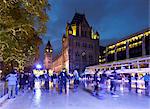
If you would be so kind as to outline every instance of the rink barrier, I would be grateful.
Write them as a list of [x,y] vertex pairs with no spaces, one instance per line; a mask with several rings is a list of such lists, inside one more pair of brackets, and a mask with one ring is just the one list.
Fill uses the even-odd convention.
[[3,102],[4,104],[5,99],[6,101],[8,97],[8,92],[7,94],[8,91],[7,86],[7,82],[1,81],[0,82],[0,106]]
[[4,96],[0,98],[0,105],[2,105],[8,98],[8,94],[5,94]]

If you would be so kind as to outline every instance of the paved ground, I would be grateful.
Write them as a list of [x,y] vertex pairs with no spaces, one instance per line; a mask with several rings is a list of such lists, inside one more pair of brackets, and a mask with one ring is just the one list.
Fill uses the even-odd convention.
[[41,91],[42,90],[37,90],[36,93],[32,92],[21,93],[14,99],[7,100],[5,103],[0,106],[0,109],[150,109],[150,98],[142,95],[139,95],[131,93],[121,93],[120,92],[119,97],[113,97],[109,94],[105,94],[105,98],[103,99],[98,99],[92,96],[91,95],[91,94],[81,89],[79,91],[74,93],[75,92],[70,91],[68,95],[62,94],[62,95],[45,92]]

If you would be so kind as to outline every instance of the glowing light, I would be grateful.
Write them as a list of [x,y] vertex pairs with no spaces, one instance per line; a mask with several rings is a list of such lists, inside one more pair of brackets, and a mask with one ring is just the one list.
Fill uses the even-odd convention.
[[69,33],[71,36],[73,32],[70,30],[69,29]]
[[107,48],[112,49],[115,47],[115,46],[116,45],[112,45]]
[[40,77],[39,76],[44,74],[44,70],[38,70],[34,69],[33,72],[36,77]]
[[49,52],[49,49],[46,49],[46,52]]
[[50,69],[48,72],[50,77],[51,76],[53,75],[53,70]]
[[92,29],[92,34],[91,38],[95,40],[100,38],[99,37],[96,33],[95,34],[93,30]]
[[73,24],[72,27],[74,37],[75,35],[76,37],[76,24]]
[[37,69],[41,69],[43,67],[39,64],[37,64],[36,67]]

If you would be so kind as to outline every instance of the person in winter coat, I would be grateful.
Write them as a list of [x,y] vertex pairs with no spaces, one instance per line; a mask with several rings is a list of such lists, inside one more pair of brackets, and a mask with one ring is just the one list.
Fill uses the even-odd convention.
[[48,73],[47,73],[45,74],[44,75],[45,82],[44,86],[45,84],[45,88],[48,92],[49,88],[49,78],[50,78]]
[[131,90],[132,78],[131,80],[132,77],[130,73],[128,76],[128,87],[130,92]]
[[53,84],[53,90],[56,91],[57,78],[56,72],[54,71],[52,76]]
[[30,73],[29,76],[29,86],[32,91],[34,88],[34,83],[35,77],[33,73]]
[[74,76],[74,89],[75,91],[78,87],[79,83],[79,75],[77,71],[78,70],[74,70],[73,74]]
[[59,85],[60,93],[61,95],[62,91],[62,90],[64,86],[65,92],[66,94],[67,92],[67,77],[68,79],[67,73],[65,69],[63,69],[62,72],[60,72],[59,76],[58,74],[59,81]]
[[135,90],[137,94],[138,92],[138,77],[139,79],[138,74],[137,72],[135,75],[135,80],[136,80],[135,84],[136,86],[136,90]]
[[8,75],[7,75],[6,79],[8,82],[8,98],[10,99],[11,98],[15,98],[15,93],[16,93],[15,89],[16,91],[17,77],[17,73],[16,75],[15,71],[13,71]]
[[112,95],[115,94],[116,90],[117,83],[118,77],[117,72],[114,70],[110,76],[111,77],[109,77],[111,81],[110,82],[110,86],[111,84],[110,90]]
[[107,76],[105,72],[105,70],[101,75],[100,83],[101,93],[105,93],[106,89],[105,91],[106,87]]
[[147,72],[141,79],[144,78],[145,86],[145,95],[148,96],[149,96],[149,88],[150,76]]
[[22,72],[21,72],[19,84],[20,86],[20,91],[21,89],[23,93],[24,91],[24,90],[26,82],[25,74]]
[[95,70],[94,78],[93,83],[94,81],[94,88],[93,95],[99,95],[99,83],[100,85],[99,78],[99,74],[98,76],[99,70]]

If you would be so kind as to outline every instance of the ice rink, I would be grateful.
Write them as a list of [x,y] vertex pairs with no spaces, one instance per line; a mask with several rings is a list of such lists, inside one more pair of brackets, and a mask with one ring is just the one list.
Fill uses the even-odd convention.
[[60,95],[55,93],[55,94],[51,92],[46,92],[39,90],[36,91],[36,93],[32,92],[21,93],[14,99],[10,99],[6,101],[2,104],[0,105],[0,109],[150,109],[150,97],[147,97],[143,95],[139,95],[134,93],[121,93],[120,92],[119,97],[111,97],[113,96],[109,94],[105,94],[105,96],[103,99],[99,99],[93,96],[88,92],[82,89],[81,89],[76,92],[74,92],[70,91],[68,95],[62,94]]

